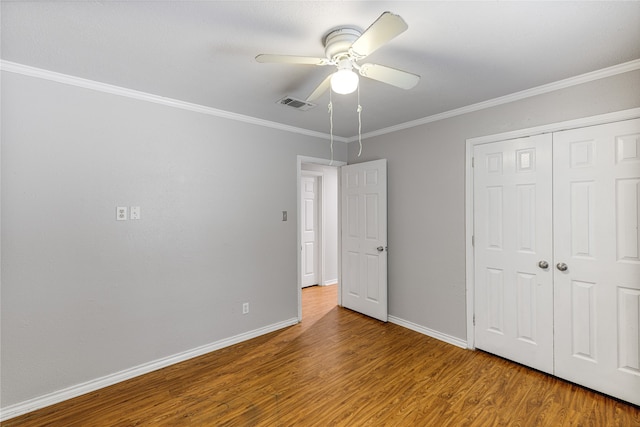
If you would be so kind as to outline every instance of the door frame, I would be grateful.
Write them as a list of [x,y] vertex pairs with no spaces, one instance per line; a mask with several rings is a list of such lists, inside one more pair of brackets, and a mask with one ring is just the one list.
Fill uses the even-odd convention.
[[474,293],[475,289],[474,278],[474,250],[472,242],[474,231],[473,227],[474,219],[473,215],[474,209],[473,199],[474,195],[473,168],[473,152],[476,145],[507,140],[572,129],[638,118],[640,117],[640,107],[626,110],[544,125],[507,132],[479,137],[471,138],[466,140],[465,159],[465,268],[467,343],[467,349],[475,349],[474,326]]
[[[297,244],[296,248],[297,256],[297,278],[296,282],[298,306],[298,322],[302,322],[302,291],[301,284],[302,280],[301,257],[301,247],[302,243],[301,224],[302,219],[300,206],[301,202],[301,190],[300,186],[301,178],[303,172],[302,167],[303,163],[312,164],[316,164],[324,166],[332,166],[338,168],[347,164],[347,161],[341,161],[298,155],[296,161],[296,168],[297,172],[296,181],[296,200],[297,222],[296,226],[297,232]],[[338,199],[338,216],[337,220],[338,226],[338,232],[341,236],[342,225],[340,211],[341,213],[341,180],[340,173],[337,174],[338,184],[337,193]],[[338,256],[338,305],[341,305],[341,282],[342,269],[340,256]],[[339,237],[338,242],[338,254],[341,254],[342,248],[341,240]]]

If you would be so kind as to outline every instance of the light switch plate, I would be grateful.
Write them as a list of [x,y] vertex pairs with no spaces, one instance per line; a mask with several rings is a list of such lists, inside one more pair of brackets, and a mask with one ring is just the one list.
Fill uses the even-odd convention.
[[121,221],[127,220],[127,207],[117,207],[116,212],[116,220]]
[[282,211],[282,221],[287,221],[287,211]]
[[139,206],[132,206],[130,209],[130,219],[133,220],[139,220],[140,218],[141,210]]

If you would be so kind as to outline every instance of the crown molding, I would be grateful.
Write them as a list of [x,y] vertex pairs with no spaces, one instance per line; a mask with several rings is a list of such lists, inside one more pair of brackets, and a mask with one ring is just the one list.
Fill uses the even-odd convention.
[[[213,116],[247,123],[255,125],[304,135],[327,140],[331,139],[329,134],[309,130],[227,111],[174,99],[151,94],[126,88],[82,78],[51,71],[8,61],[0,60],[0,70],[13,73],[42,79],[101,92],[158,104]],[[346,143],[349,139],[333,135],[334,141]]]
[[[164,97],[130,89],[33,67],[0,59],[0,70],[98,91],[209,115],[318,138],[328,140],[332,139],[329,134],[287,125],[201,105]],[[370,132],[361,135],[362,139],[383,135],[489,108],[509,103],[600,79],[640,69],[640,59],[630,61],[609,67],[507,95],[467,106]],[[358,135],[349,138],[334,136],[334,141],[346,143],[358,141]]]
[[[448,111],[394,126],[362,134],[362,139],[374,137],[426,124],[497,106],[528,98],[566,88],[608,77],[640,69],[640,59],[636,59],[631,61],[558,81],[489,100]],[[357,136],[349,137],[347,142],[353,142],[358,140]]]

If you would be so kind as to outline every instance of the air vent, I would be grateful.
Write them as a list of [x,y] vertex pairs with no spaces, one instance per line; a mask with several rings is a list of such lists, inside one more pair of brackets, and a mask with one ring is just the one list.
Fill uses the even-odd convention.
[[276,103],[283,105],[291,107],[296,109],[300,111],[306,111],[315,107],[316,107],[316,104],[310,103],[305,101],[290,97],[284,97]]

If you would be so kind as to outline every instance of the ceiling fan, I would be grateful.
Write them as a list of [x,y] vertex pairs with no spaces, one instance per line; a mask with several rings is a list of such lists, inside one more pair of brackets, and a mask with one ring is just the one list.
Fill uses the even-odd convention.
[[331,74],[307,97],[306,101],[311,102],[317,99],[330,87],[335,93],[346,94],[351,93],[357,89],[359,80],[358,76],[353,70],[357,70],[360,75],[369,78],[404,89],[412,89],[418,82],[421,77],[415,74],[382,65],[367,63],[361,65],[357,63],[408,29],[408,26],[401,17],[390,12],[384,12],[373,24],[363,32],[351,27],[340,27],[332,30],[323,37],[326,58],[300,56],[269,54],[260,54],[255,57],[256,61],[262,63],[281,63],[325,66],[330,64],[338,69]]

